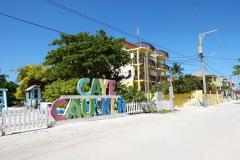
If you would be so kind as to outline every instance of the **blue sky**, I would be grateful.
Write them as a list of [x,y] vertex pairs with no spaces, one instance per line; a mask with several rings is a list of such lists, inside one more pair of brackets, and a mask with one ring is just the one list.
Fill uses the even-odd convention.
[[[219,58],[235,59],[240,58],[240,49],[239,45],[240,29],[239,12],[240,1],[236,0],[161,0],[135,1],[123,0],[119,1],[113,0],[104,0],[100,1],[96,0],[83,1],[71,0],[54,0],[56,2],[125,31],[132,34],[136,34],[136,18],[138,17],[139,21],[140,37],[168,49],[157,47],[155,48],[167,51],[170,57],[168,65],[171,66],[172,61],[183,62],[182,66],[185,70],[184,73],[193,73],[201,69],[201,65],[197,56],[198,50],[197,51],[198,34],[206,31],[215,29],[214,23],[218,27],[218,31],[213,33],[207,34],[204,38],[203,52],[206,56],[216,52],[216,54],[210,57],[206,57],[206,71],[219,76],[224,75],[228,78],[232,73],[234,65],[239,64],[237,60],[215,59]],[[1,47],[0,55],[1,59],[0,63],[1,73],[11,75],[8,79],[14,81],[18,73],[9,71],[29,64],[38,64],[43,62],[47,52],[54,48],[48,46],[53,40],[60,38],[58,33],[41,28],[0,15],[0,49]],[[97,30],[102,29],[116,38],[125,37],[129,42],[136,43],[137,39],[132,38],[73,14],[65,11],[49,4],[41,0],[10,0],[2,0],[0,3],[0,12],[70,34],[75,34],[79,32],[89,32],[94,35]],[[238,82],[237,76],[232,76],[236,83]],[[195,57],[184,57],[195,55]]]

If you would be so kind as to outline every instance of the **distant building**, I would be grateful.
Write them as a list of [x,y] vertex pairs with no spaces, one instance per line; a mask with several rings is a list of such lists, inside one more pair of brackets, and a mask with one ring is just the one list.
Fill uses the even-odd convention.
[[[236,88],[234,88],[235,82],[233,79],[230,83],[230,79],[229,81],[225,76],[221,76],[217,77],[216,75],[210,73],[204,72],[205,76],[206,77],[211,78],[213,82],[214,86],[214,89],[224,90],[221,88],[223,87],[223,83],[228,86],[232,85],[230,84],[232,83],[233,90],[236,91]],[[202,71],[198,71],[194,73],[191,75],[197,77],[202,80]]]
[[[210,78],[214,80],[212,81],[216,81],[216,77],[218,76],[205,72],[204,73],[205,77],[209,77]],[[191,75],[200,79],[202,79],[202,71],[198,71],[194,73]]]

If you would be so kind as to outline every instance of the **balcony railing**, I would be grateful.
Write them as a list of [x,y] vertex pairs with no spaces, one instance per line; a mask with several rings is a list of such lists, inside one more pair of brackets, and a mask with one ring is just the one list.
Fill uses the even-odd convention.
[[169,56],[167,52],[161,50],[157,50],[156,53],[157,55],[161,55],[166,57],[169,58]]
[[[156,81],[156,76],[149,75],[149,81]],[[145,78],[144,74],[140,74],[140,80],[144,80],[144,76]],[[138,80],[138,76],[136,74],[134,77],[134,80]]]
[[[155,61],[154,61],[150,59],[148,59],[148,65],[155,66]],[[139,63],[144,63],[144,58],[142,57],[139,58]],[[137,60],[135,57],[133,60],[133,64],[137,64]]]
[[134,44],[140,47],[144,47],[150,50],[154,51],[157,49],[150,44],[145,42],[139,42]]
[[157,77],[157,82],[166,81],[167,81],[167,78],[161,77]]
[[149,59],[148,61],[148,65],[155,66],[155,61]]
[[[144,58],[142,57],[139,58],[139,63],[144,63]],[[134,58],[133,60],[133,64],[139,64],[137,62],[137,58]]]
[[169,66],[167,65],[162,64],[158,63],[157,66],[158,69],[162,69],[169,70]]

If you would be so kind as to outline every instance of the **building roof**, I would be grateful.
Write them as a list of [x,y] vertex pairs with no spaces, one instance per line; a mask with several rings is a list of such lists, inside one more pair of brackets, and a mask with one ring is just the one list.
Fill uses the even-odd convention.
[[26,92],[30,91],[34,88],[40,88],[40,85],[33,85],[31,86],[25,90]]
[[[202,71],[198,71],[194,73],[191,75],[197,77],[202,77]],[[216,77],[218,76],[205,72],[204,73],[206,77],[213,77],[211,76]]]
[[229,80],[224,76],[220,76],[216,79],[220,81],[227,80]]
[[140,47],[132,43],[126,41],[126,42],[123,43],[124,47],[125,45],[127,50],[132,49]]

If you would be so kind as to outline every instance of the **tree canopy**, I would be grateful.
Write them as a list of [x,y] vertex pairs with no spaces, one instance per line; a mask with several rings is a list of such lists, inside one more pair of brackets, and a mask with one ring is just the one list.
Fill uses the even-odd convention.
[[58,48],[51,50],[45,58],[44,65],[52,66],[47,70],[47,75],[50,80],[54,80],[61,79],[67,80],[73,78],[78,78],[87,77],[91,79],[94,78],[113,79],[120,80],[124,77],[120,73],[120,67],[127,65],[131,61],[129,52],[123,50],[123,42],[125,42],[124,38],[113,39],[115,38],[111,36],[109,38],[103,30],[99,30],[96,35],[91,35],[87,32],[81,33],[74,35],[70,35],[60,34],[61,38],[52,42],[49,46],[58,46]]
[[[240,65],[236,65],[233,67],[235,71],[233,71],[233,75],[240,75]],[[238,60],[240,63],[240,58]]]
[[11,81],[7,81],[6,78],[7,77],[5,74],[1,74],[0,77],[0,88],[8,89],[7,93],[6,91],[7,95],[7,99],[8,105],[10,105],[16,102],[18,102],[20,101],[16,99],[14,95],[16,92],[16,90],[18,86],[17,84]]
[[59,99],[61,95],[75,95],[79,94],[77,90],[77,84],[79,80],[80,79],[73,78],[67,81],[59,79],[56,81],[55,81],[49,85],[46,85],[45,87],[45,91],[43,93],[43,98],[51,101],[52,102],[56,101],[55,100]]
[[17,89],[17,91],[15,94],[16,98],[19,99],[24,100],[26,96],[25,90],[32,85],[40,85],[42,90],[44,90],[44,86],[48,83],[48,80],[46,76],[45,75],[45,70],[47,69],[40,64],[38,65],[32,65],[28,64],[27,66],[21,68],[17,68],[17,70],[19,73],[17,77],[17,81],[22,83],[20,85]]
[[138,90],[136,85],[135,84],[132,86],[128,86],[125,84],[119,84],[121,83],[117,84],[117,91],[116,89],[117,95],[119,95],[127,102],[125,103],[134,102],[140,102],[147,101],[147,100],[144,94],[141,90]]

